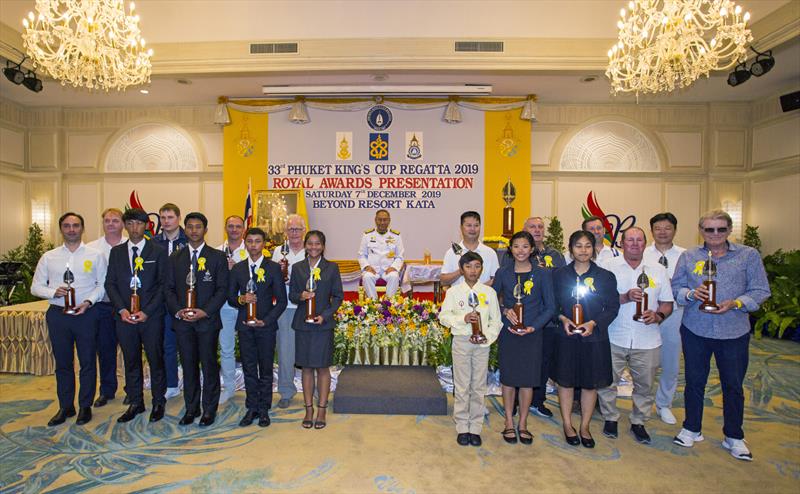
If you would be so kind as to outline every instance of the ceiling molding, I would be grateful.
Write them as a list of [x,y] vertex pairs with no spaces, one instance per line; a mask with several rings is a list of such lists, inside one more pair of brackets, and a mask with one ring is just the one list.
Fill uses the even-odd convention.
[[800,2],[796,1],[791,1],[772,12],[751,26],[751,30],[754,40],[754,46],[761,51],[765,51],[773,48],[800,36]]

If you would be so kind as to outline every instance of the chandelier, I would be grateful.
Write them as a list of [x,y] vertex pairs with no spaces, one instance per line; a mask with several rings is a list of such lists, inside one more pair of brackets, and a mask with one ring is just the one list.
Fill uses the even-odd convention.
[[25,48],[34,65],[42,68],[63,85],[70,84],[74,87],[85,87],[89,89],[122,90],[128,87],[148,83],[150,79],[152,49],[145,49],[145,41],[141,36],[138,25],[139,16],[134,14],[135,4],[131,2],[126,16],[123,0],[36,0],[37,16],[31,11],[23,21],[24,31],[22,35]]
[[681,88],[689,86],[702,75],[708,77],[710,71],[726,70],[746,57],[746,45],[752,41],[752,36],[746,24],[750,17],[749,12],[742,13],[742,7],[729,0],[633,0],[628,3],[628,9],[622,8],[617,26],[619,30],[618,41],[608,52],[609,62],[606,75],[610,80],[613,92],[656,93],[673,91],[676,87]]

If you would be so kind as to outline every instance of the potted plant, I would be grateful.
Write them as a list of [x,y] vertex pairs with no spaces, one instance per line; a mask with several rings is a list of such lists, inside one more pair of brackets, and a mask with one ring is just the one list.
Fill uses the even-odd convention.
[[755,319],[754,330],[756,337],[760,338],[764,330],[772,336],[782,338],[788,329],[797,334],[797,328],[800,324],[800,277],[800,250],[794,250],[786,252],[779,250],[763,259],[769,281],[772,294],[753,315]]

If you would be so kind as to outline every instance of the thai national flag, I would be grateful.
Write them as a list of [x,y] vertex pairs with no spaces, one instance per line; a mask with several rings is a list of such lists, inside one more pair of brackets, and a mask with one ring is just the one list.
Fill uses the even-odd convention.
[[253,217],[252,205],[251,192],[251,183],[252,182],[248,181],[248,189],[246,198],[244,211],[245,227],[250,228],[252,223]]

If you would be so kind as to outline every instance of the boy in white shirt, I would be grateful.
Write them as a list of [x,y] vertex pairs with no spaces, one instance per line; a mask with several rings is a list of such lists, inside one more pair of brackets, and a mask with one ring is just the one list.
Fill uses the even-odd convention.
[[[455,386],[454,419],[456,424],[458,444],[462,446],[480,446],[482,442],[480,437],[484,416],[484,398],[487,386],[487,375],[490,346],[497,338],[502,327],[501,317],[496,291],[479,281],[483,267],[483,261],[480,255],[470,250],[459,259],[459,266],[464,282],[453,286],[447,291],[439,317],[441,323],[450,328],[453,336],[452,347],[454,388]],[[470,293],[474,293],[478,300],[478,306],[473,310],[469,304]],[[473,334],[472,323],[480,323],[481,334]]]

